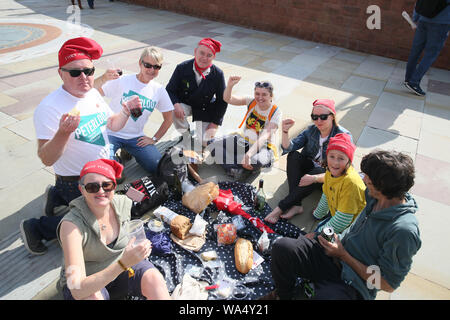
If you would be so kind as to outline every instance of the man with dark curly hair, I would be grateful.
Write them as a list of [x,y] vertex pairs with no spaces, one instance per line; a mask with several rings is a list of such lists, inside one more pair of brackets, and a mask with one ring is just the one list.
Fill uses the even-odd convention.
[[321,236],[311,240],[301,235],[298,239],[283,238],[273,243],[271,269],[277,290],[269,298],[292,299],[296,293],[296,281],[298,277],[311,282],[315,290],[314,299],[375,299],[378,290],[392,292],[398,288],[411,268],[412,258],[421,247],[421,242],[417,219],[414,215],[418,208],[414,198],[408,192],[413,185],[415,176],[413,161],[408,155],[393,151],[374,151],[363,158],[360,166],[364,176],[363,180],[367,187],[365,194],[367,204],[355,222],[338,237],[335,233],[333,241],[329,242]]

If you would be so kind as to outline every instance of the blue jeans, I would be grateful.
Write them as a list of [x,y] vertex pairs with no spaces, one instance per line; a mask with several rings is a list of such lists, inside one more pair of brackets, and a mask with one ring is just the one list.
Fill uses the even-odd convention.
[[156,173],[158,164],[162,156],[158,150],[155,145],[148,145],[143,147],[137,146],[138,141],[138,137],[130,139],[123,139],[115,136],[109,135],[108,137],[111,144],[113,158],[118,149],[123,148],[127,150],[131,155],[135,157],[136,162],[141,166],[148,172],[152,174]]
[[[406,69],[405,80],[412,85],[419,85],[422,78],[437,58],[444,45],[447,38],[450,27],[450,24],[442,24],[419,21],[415,34]],[[419,64],[418,63],[422,51],[424,51],[423,57]]]

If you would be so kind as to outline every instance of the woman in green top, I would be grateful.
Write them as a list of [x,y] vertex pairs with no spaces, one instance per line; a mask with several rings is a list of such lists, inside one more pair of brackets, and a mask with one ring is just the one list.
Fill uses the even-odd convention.
[[58,226],[57,231],[58,237],[64,253],[64,265],[61,271],[61,283],[64,299],[90,299],[94,300],[122,298],[128,294],[135,296],[143,296],[148,299],[171,299],[164,278],[148,259],[152,248],[149,240],[145,240],[134,246],[135,238],[128,240],[125,225],[130,219],[131,206],[132,202],[126,195],[114,195],[116,179],[120,177],[124,167],[114,160],[101,159],[86,163],[80,174],[80,182],[79,186],[82,196],[70,202],[70,211],[62,220]]

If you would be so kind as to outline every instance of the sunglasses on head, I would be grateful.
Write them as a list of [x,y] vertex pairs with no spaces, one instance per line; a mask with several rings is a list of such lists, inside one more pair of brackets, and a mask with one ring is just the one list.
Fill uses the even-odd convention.
[[145,68],[149,68],[147,69],[153,68],[155,70],[159,70],[161,69],[161,65],[153,65],[143,61],[142,59],[141,62]]
[[314,121],[318,120],[319,118],[324,121],[328,119],[328,115],[329,116],[333,113],[330,113],[326,114],[322,114],[318,115],[314,114],[311,114],[311,119]]
[[272,85],[268,82],[256,82],[255,85],[255,87],[261,88],[265,88],[271,90],[271,92],[273,88]]
[[99,192],[100,188],[101,187],[105,192],[109,192],[115,189],[116,185],[115,182],[111,181],[105,181],[101,183],[95,182],[85,184],[81,184],[84,188],[88,193],[95,193]]
[[93,68],[77,69],[69,69],[61,68],[62,71],[69,72],[70,76],[73,77],[78,77],[83,73],[87,76],[91,76],[93,75],[95,71],[95,67],[91,67]]

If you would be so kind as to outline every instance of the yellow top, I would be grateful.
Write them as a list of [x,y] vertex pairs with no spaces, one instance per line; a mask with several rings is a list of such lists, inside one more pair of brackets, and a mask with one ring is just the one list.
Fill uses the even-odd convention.
[[346,174],[336,178],[332,176],[329,170],[326,171],[323,187],[323,192],[326,197],[331,215],[334,216],[337,211],[348,214],[354,214],[353,221],[366,205],[365,196],[365,191],[366,187],[360,176],[351,165],[347,170]]

